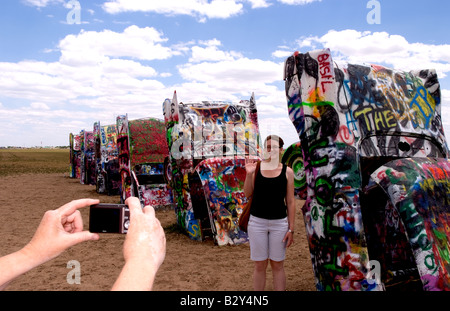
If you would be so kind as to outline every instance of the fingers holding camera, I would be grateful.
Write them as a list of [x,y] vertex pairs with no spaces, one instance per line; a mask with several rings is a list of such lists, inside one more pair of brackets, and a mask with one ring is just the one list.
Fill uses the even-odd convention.
[[[11,280],[37,266],[58,256],[68,248],[81,242],[89,240],[98,240],[99,234],[83,230],[83,223],[81,215],[78,209],[99,203],[99,200],[83,199],[72,201],[54,210],[50,210],[45,213],[37,229],[30,242],[20,250],[14,253],[0,257],[0,290],[4,288]],[[125,239],[124,250],[125,264],[119,277],[114,284],[113,289],[120,290],[148,290],[152,288],[155,276],[165,257],[166,243],[164,231],[155,215],[154,207],[148,206],[142,209],[139,200],[135,198],[129,198],[126,202],[130,210],[130,226]]]
[[75,200],[66,204],[60,208],[56,210],[58,213],[61,220],[61,224],[65,231],[70,234],[69,238],[71,239],[74,244],[70,245],[71,246],[87,240],[98,240],[100,235],[87,231],[83,231],[83,222],[81,214],[78,209],[99,203],[99,200],[95,199],[81,199],[79,200]]
[[128,205],[130,212],[130,222],[123,249],[125,264],[119,276],[112,289],[115,290],[151,290],[156,273],[163,262],[165,257],[166,247],[166,241],[164,231],[158,219],[156,218],[154,208],[150,206],[141,207],[140,201],[134,197],[130,197],[124,202]]
[[84,241],[91,240],[96,240],[99,238],[98,234],[92,233],[88,231],[83,231],[83,223],[81,215],[77,209],[98,203],[98,200],[86,199],[72,201],[55,210],[50,210],[45,213],[34,235],[29,243],[24,248],[24,252],[40,264],[56,257],[68,248]]
[[80,208],[87,207],[91,205],[98,204],[100,201],[97,199],[80,199],[78,200],[74,200],[64,205],[57,209],[58,212],[63,216],[67,216],[71,215],[77,210]]
[[156,263],[158,267],[163,263],[165,257],[166,249],[166,239],[165,234],[160,222],[156,217],[154,208],[151,206],[145,206],[143,210],[144,214],[151,219],[151,226],[152,224],[151,232],[153,236],[153,244]]
[[[154,206],[148,205],[143,208],[143,213],[152,217],[155,217],[156,219],[155,212],[155,211],[153,207]],[[156,220],[158,220],[157,218]]]
[[151,206],[145,206],[142,210],[139,199],[130,196],[125,202],[128,206],[130,210],[130,224],[124,246],[124,252],[125,260],[132,260],[137,259],[146,261],[151,260],[159,267],[163,262],[165,255],[165,247],[166,243],[164,231],[158,219],[156,218],[154,208]]
[[133,214],[139,214],[142,210],[141,203],[140,205],[140,200],[136,197],[130,197],[126,199],[125,203],[128,207],[130,211],[130,219]]

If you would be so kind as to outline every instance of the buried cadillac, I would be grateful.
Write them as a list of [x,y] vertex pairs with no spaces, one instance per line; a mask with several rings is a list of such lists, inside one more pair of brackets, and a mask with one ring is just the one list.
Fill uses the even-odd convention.
[[[317,290],[387,290],[450,290],[450,198],[449,193],[450,164],[448,160],[448,149],[442,125],[440,87],[436,72],[430,68],[408,72],[371,64],[334,63],[329,48],[302,53],[296,52],[285,61],[285,88],[290,119],[298,132],[300,141],[287,148],[282,160],[294,168],[296,179],[296,196],[306,200],[302,209],[316,282]],[[371,266],[374,261],[380,264],[379,275],[374,280]]]
[[175,210],[177,217],[177,224],[188,234],[191,239],[201,241],[207,238],[213,238],[218,246],[243,244],[249,240],[247,234],[239,229],[237,223],[247,199],[243,191],[243,187],[246,175],[245,166],[245,158],[249,156],[256,158],[260,158],[260,140],[256,105],[253,93],[249,100],[242,100],[238,102],[218,101],[178,102],[178,96],[175,91],[172,100],[166,99],[163,104],[167,140],[169,148],[169,159],[166,163],[166,177],[173,190]]

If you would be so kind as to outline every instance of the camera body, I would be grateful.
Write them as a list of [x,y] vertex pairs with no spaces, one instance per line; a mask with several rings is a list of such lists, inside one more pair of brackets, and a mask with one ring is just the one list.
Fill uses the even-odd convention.
[[124,204],[120,204],[101,203],[90,206],[89,221],[89,231],[95,233],[119,233],[123,234],[127,233],[130,219],[130,214],[128,206]]

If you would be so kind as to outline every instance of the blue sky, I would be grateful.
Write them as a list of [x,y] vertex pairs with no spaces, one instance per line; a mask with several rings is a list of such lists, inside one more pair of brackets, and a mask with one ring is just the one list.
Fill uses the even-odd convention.
[[[426,1],[380,0],[380,24],[369,23],[367,17],[374,9],[369,0],[107,0],[100,1],[36,0],[3,0],[0,7],[0,120],[2,127],[0,134],[0,146],[14,145],[23,147],[68,145],[69,133],[78,133],[81,129],[92,130],[93,123],[113,124],[117,115],[127,113],[131,120],[148,116],[162,118],[162,102],[177,91],[179,101],[223,100],[236,101],[249,98],[254,91],[258,110],[261,134],[276,133],[282,136],[288,145],[297,141],[298,136],[288,117],[283,78],[283,61],[296,50],[305,52],[319,48],[329,47],[337,61],[376,63],[403,70],[435,68],[441,84],[443,121],[445,132],[450,134],[450,22],[448,17],[450,6],[448,1],[430,0]],[[77,1],[80,7],[79,20],[71,13]]]

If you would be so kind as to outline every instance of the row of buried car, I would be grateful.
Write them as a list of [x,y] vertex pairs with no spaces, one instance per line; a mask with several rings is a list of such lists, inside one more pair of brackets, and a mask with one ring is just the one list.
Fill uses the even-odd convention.
[[70,177],[81,179],[81,183],[96,185],[97,192],[110,195],[119,194],[122,203],[130,196],[138,196],[143,206],[150,204],[156,208],[167,207],[174,208],[178,224],[192,239],[201,241],[210,237],[219,245],[247,243],[247,235],[236,227],[236,221],[247,199],[242,191],[245,178],[245,155],[251,155],[259,159],[260,142],[256,107],[253,96],[248,100],[242,100],[236,103],[220,101],[205,101],[194,103],[178,103],[175,91],[173,98],[165,100],[163,104],[164,120],[153,118],[129,120],[127,116],[117,116],[116,124],[101,126],[98,121],[94,124],[93,131],[81,131],[79,135],[70,135]]
[[171,192],[164,178],[164,162],[168,155],[168,150],[165,135],[164,122],[155,118],[146,118],[129,121],[126,115],[117,117],[116,124],[105,125],[95,122],[92,131],[83,130],[77,135],[70,134],[70,177],[79,179],[82,184],[95,185],[98,193],[110,195],[120,195],[122,204],[130,196],[138,196],[143,205],[153,205],[157,207],[171,206],[173,202]]
[[[444,134],[441,115],[441,98],[439,82],[435,70],[427,69],[406,72],[378,65],[341,63],[333,61],[330,50],[325,49],[303,53],[295,53],[285,60],[284,77],[289,117],[299,136],[299,141],[289,146],[283,154],[282,161],[293,168],[295,175],[295,191],[297,199],[305,200],[302,210],[317,290],[450,290],[450,168],[448,160],[449,151]],[[170,194],[179,225],[195,240],[202,240],[210,236],[219,245],[246,243],[248,237],[236,224],[246,200],[243,190],[246,156],[261,158],[258,118],[254,96],[238,103],[218,102],[179,103],[175,92],[172,98],[163,102],[164,122],[159,120],[167,148],[158,160],[163,170],[164,182]],[[134,188],[156,180],[139,178],[141,165],[134,162],[133,130],[128,130],[129,156],[121,159],[121,148],[117,149],[119,167],[127,160],[130,171],[122,174],[121,189],[122,198],[131,195],[143,195]],[[125,122],[117,122],[118,127],[124,129],[133,122],[122,118]]]

